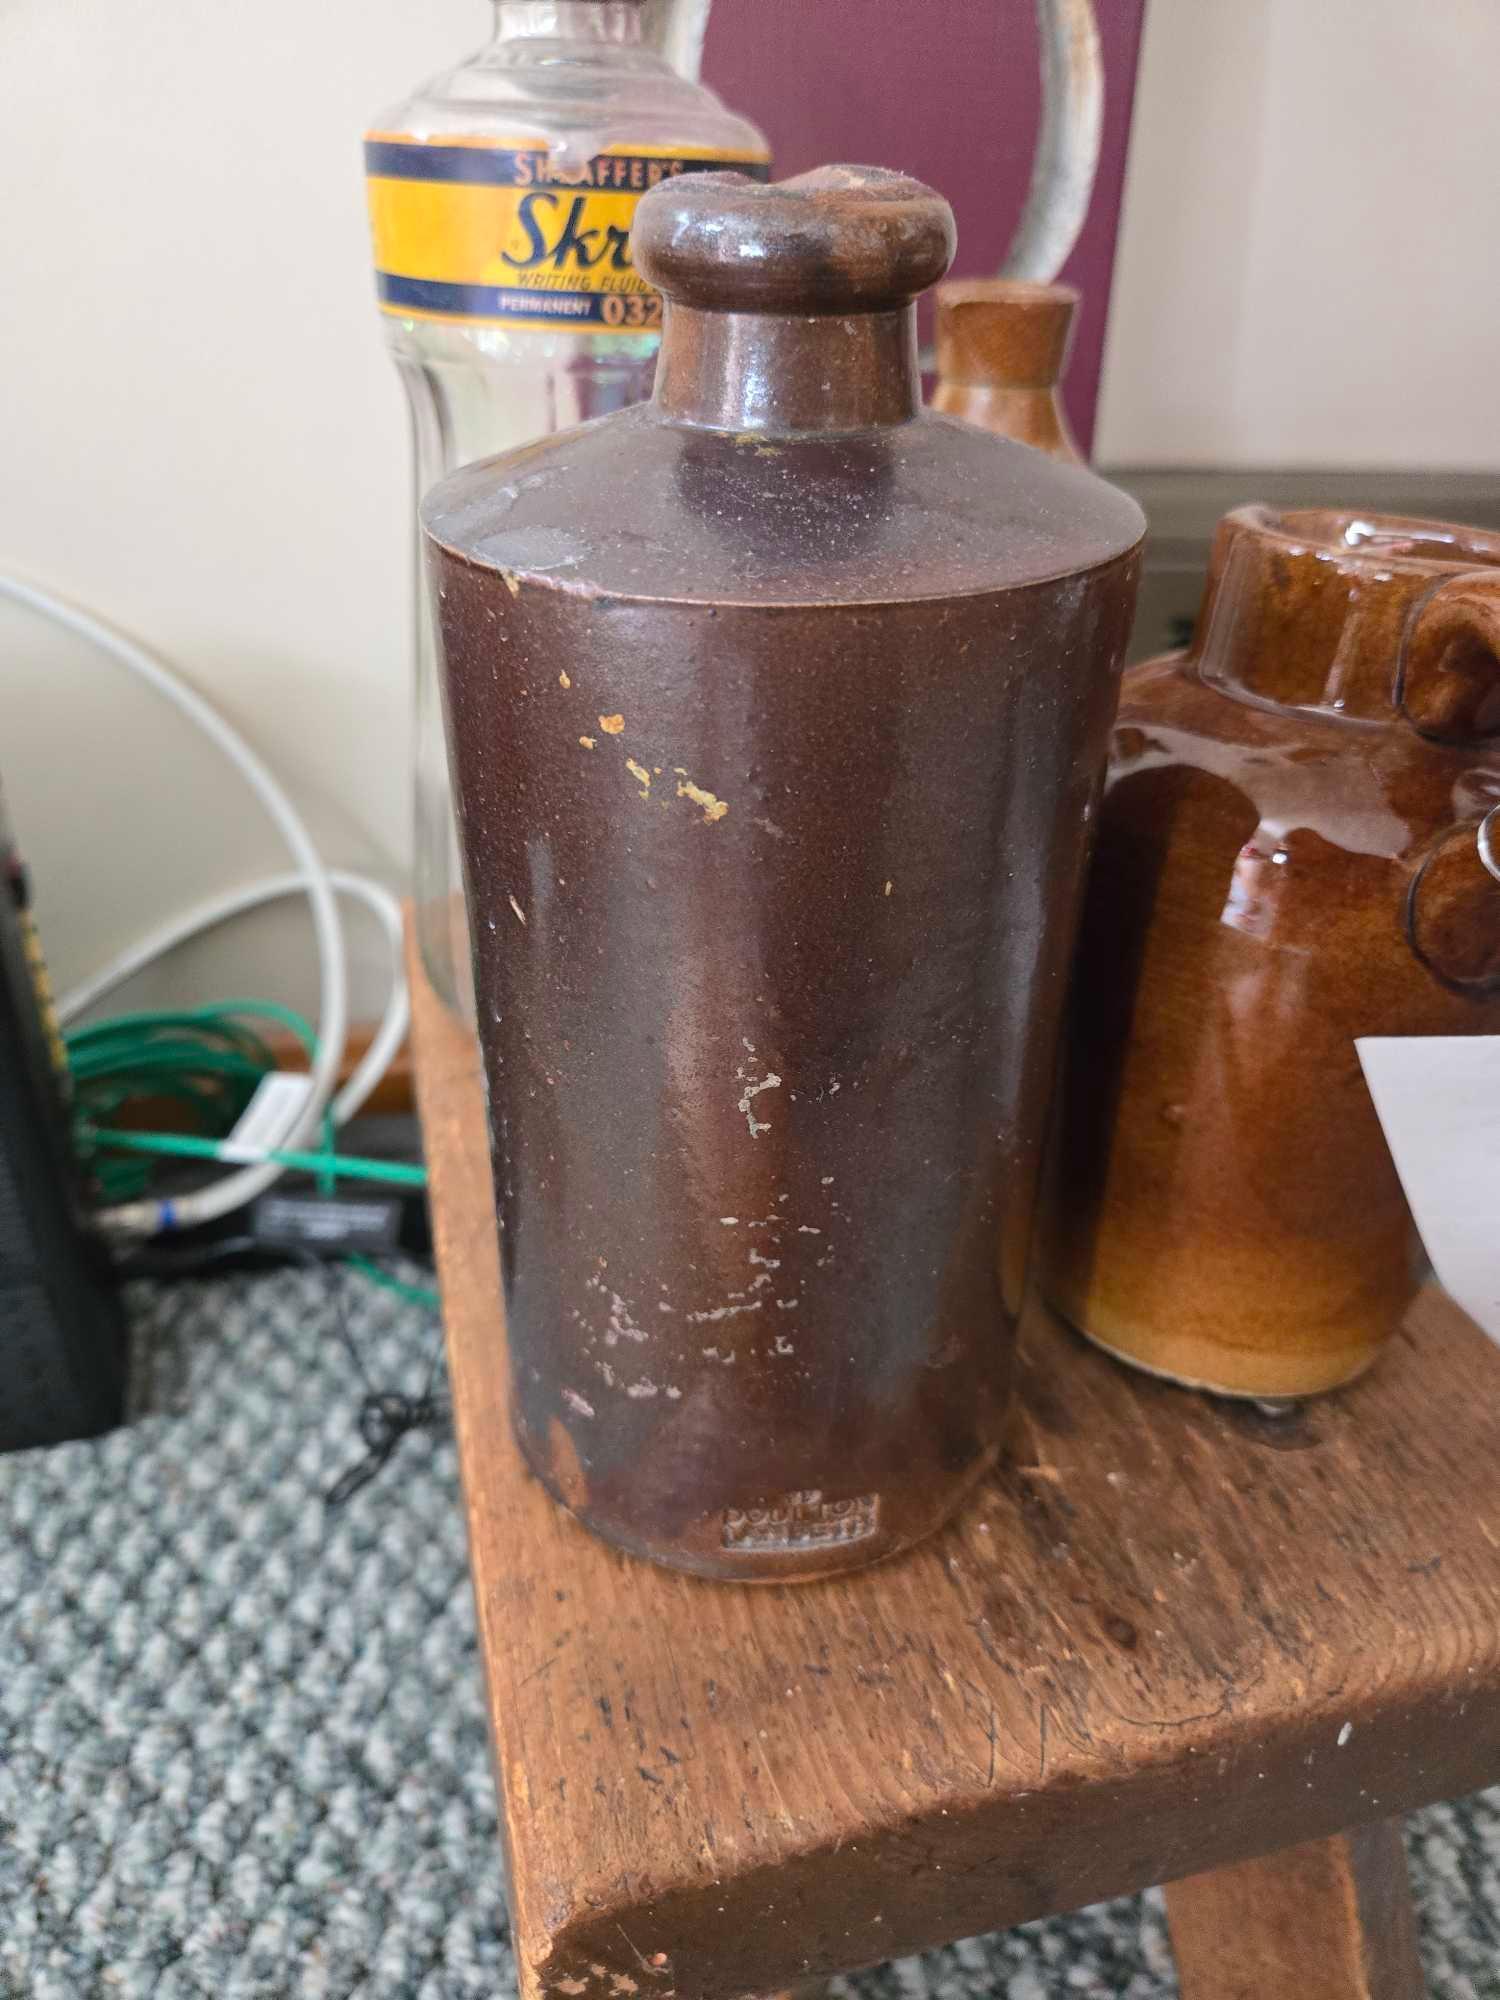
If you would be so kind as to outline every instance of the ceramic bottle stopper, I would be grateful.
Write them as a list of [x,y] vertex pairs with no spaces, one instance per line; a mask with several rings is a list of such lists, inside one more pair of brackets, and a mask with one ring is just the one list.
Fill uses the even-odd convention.
[[948,281],[937,287],[937,379],[931,407],[1074,463],[1081,457],[1069,427],[1060,391],[1079,294],[1068,286],[1007,279]]
[[517,1437],[540,1479],[591,1528],[631,1551],[714,1576],[775,1582],[851,1568],[899,1550],[939,1525],[997,1452],[1033,1218],[1037,1162],[1091,803],[1117,693],[1144,520],[1132,501],[1092,476],[921,410],[913,298],[947,267],[954,237],[948,205],[923,185],[876,169],[830,168],[769,188],[733,174],[682,176],[640,202],[631,251],[668,306],[654,401],[454,475],[430,495],[424,512],[441,629],[492,1136]]
[[1479,838],[1500,793],[1500,537],[1438,523],[1245,507],[1222,521],[1192,647],[1126,674],[1083,924],[1046,1274],[1049,1296],[1074,1322],[1122,1357],[1187,1383],[1254,1397],[1292,1397],[1335,1387],[1365,1369],[1396,1329],[1422,1268],[1404,1200],[1357,1058],[1356,1036],[1500,1033],[1500,885],[1484,869]]

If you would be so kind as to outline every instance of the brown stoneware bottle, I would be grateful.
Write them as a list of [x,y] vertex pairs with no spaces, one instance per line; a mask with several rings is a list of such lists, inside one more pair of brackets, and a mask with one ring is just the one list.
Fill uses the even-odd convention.
[[1070,286],[1007,279],[948,281],[937,287],[937,378],[931,406],[1038,449],[1069,463],[1081,459],[1061,401],[1060,387],[1079,296]]
[[853,1568],[903,1548],[938,1525],[997,1452],[1034,1208],[1037,1163],[1090,811],[1118,689],[1143,521],[1134,503],[1092,476],[921,410],[913,298],[947,267],[954,233],[947,204],[923,185],[875,169],[831,168],[770,188],[731,173],[682,176],[641,200],[631,252],[668,303],[654,401],[458,473],[428,497],[425,517],[441,631],[492,1136],[517,1434],[539,1478],[592,1529],[633,1552],[716,1577],[776,1582]]
[[1500,1033],[1500,886],[1482,865],[1481,832],[1500,795],[1500,537],[1444,524],[1319,511],[1284,513],[1248,506],[1221,522],[1193,646],[1126,674],[1082,929],[1045,1276],[1050,1299],[1078,1325],[1122,1358],[1189,1384],[1252,1397],[1293,1397],[1331,1388],[1360,1373],[1396,1329],[1420,1269],[1405,1201],[1357,1060],[1356,1036]]

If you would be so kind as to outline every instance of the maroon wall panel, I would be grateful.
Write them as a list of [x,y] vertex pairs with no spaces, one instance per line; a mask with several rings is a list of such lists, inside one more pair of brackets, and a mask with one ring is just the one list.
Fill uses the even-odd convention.
[[[715,0],[704,61],[704,76],[738,109],[757,119],[772,141],[778,174],[791,174],[828,160],[878,164],[910,171],[940,189],[952,202],[959,224],[958,275],[993,273],[1016,225],[1029,181],[1040,96],[1034,0]],[[1066,391],[1070,414],[1085,450],[1092,435],[1144,0],[1096,0],[1107,75],[1104,141],[1093,209],[1064,276],[1084,293]]]

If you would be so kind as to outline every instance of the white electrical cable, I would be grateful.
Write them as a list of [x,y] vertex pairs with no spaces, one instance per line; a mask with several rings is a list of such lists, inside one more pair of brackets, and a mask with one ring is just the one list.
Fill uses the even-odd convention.
[[[62,997],[55,1008],[60,1025],[66,1027],[139,972],[196,935],[269,902],[307,893],[307,879],[294,873],[261,879],[208,899],[163,924]],[[401,905],[388,889],[370,878],[340,870],[329,870],[328,879],[336,892],[362,902],[380,920],[391,954],[390,997],[369,1048],[330,1107],[334,1122],[342,1127],[359,1111],[390,1067],[405,1040],[410,1016],[409,995],[404,969],[404,938]]]
[[[267,1141],[268,1149],[293,1149],[313,1139],[335,1091],[347,1033],[347,972],[342,932],[329,875],[289,797],[250,745],[178,674],[136,642],[89,613],[46,590],[17,577],[0,572],[0,594],[75,633],[154,688],[200,730],[242,774],[287,845],[303,883],[312,916],[320,970],[318,1044],[309,1096],[286,1117],[284,1129]],[[151,1198],[105,1210],[96,1218],[103,1227],[123,1234],[152,1234],[169,1223],[182,1228],[213,1220],[248,1203],[279,1176],[280,1168],[270,1162],[245,1168],[168,1204]]]

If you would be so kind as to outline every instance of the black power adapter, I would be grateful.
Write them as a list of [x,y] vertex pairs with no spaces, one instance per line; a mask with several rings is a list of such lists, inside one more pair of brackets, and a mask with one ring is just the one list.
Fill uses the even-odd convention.
[[106,1250],[85,1226],[85,1187],[71,1145],[67,1103],[67,1071],[31,917],[25,872],[0,809],[0,1246],[0,1452],[95,1435],[115,1426],[123,1416],[128,1352],[123,1317]]

